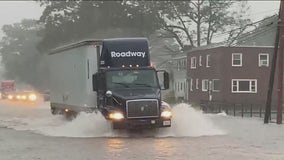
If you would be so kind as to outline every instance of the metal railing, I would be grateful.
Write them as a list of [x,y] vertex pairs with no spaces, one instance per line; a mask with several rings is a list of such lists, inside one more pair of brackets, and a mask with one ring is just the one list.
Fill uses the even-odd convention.
[[[217,113],[224,112],[228,115],[234,116],[249,117],[264,117],[265,111],[265,103],[261,104],[255,103],[231,103],[219,101],[215,101],[201,100],[200,102],[200,106],[202,110],[206,113]],[[274,119],[276,116],[276,105],[272,105],[271,107],[272,109],[270,118]]]

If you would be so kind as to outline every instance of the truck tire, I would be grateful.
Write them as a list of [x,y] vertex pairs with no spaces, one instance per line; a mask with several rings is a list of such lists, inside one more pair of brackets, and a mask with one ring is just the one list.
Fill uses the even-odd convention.
[[78,114],[77,112],[70,110],[68,112],[64,112],[64,115],[67,120],[72,120],[76,118]]
[[61,114],[61,110],[55,107],[51,107],[51,113],[52,115],[56,115]]

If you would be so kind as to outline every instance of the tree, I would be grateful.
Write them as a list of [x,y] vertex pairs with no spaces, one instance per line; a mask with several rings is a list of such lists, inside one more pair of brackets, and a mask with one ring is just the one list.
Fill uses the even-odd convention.
[[88,38],[106,38],[115,37],[120,32],[121,32],[120,36],[146,36],[155,31],[158,27],[151,12],[147,12],[131,2],[127,1],[67,1],[69,2],[61,1],[41,1],[42,5],[46,6],[42,16],[39,20],[45,24],[45,28],[39,33],[44,37],[38,47],[42,50],[53,48],[60,44]]
[[1,44],[0,42],[1,47],[0,52],[2,56],[2,61],[4,65],[6,72],[4,76],[10,79],[13,79],[29,84],[38,88],[44,86],[46,87],[47,83],[47,68],[45,64],[45,60],[43,56],[39,54],[38,50],[36,48],[37,43],[42,39],[36,33],[43,27],[34,20],[30,20],[26,19],[19,22],[21,23],[17,23],[10,25],[4,25],[2,29],[5,35],[2,39]]
[[[208,0],[197,0],[193,1],[180,1],[146,2],[146,1],[142,3],[148,3],[148,7],[151,7],[152,11],[156,10],[156,15],[163,27],[162,28],[172,34],[172,37],[175,38],[180,47],[183,48],[188,45],[194,47],[211,44],[214,38],[217,39],[216,35],[226,32],[235,28],[238,28],[250,23],[251,21],[246,16],[246,12],[249,8],[246,7],[246,2],[242,2],[231,0],[224,1]],[[232,8],[238,4],[242,4],[241,5],[242,10],[239,12],[235,11],[234,12]],[[231,36],[238,34],[238,32],[233,32]],[[224,33],[222,36],[226,36]]]
[[[38,48],[45,50],[54,47],[62,43],[88,38],[132,37],[133,36],[148,36],[156,30],[162,29],[166,31],[174,38],[182,50],[188,46],[197,47],[203,45],[210,45],[214,40],[219,39],[223,40],[228,36],[228,40],[235,39],[242,31],[235,28],[244,28],[251,22],[245,13],[248,9],[246,1],[237,1],[233,0],[219,1],[214,0],[160,1],[132,0],[130,1],[124,0],[118,1],[41,1],[41,4],[46,6],[40,21],[45,23],[45,28],[40,32],[44,37]],[[229,31],[234,29],[234,33]],[[237,9],[232,9],[237,7]]]

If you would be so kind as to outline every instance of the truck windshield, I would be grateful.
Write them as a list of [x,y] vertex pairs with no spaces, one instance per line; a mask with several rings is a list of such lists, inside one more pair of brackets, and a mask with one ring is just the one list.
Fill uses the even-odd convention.
[[153,70],[120,70],[118,71],[110,71],[106,73],[107,87],[108,88],[127,88],[146,87],[158,87],[157,76],[155,71]]

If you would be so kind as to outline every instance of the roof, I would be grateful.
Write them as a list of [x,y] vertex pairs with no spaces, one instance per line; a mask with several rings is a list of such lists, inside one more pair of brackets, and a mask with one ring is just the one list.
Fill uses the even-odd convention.
[[186,53],[188,53],[195,52],[193,51],[207,50],[221,48],[271,48],[271,49],[275,47],[273,46],[257,46],[245,45],[229,46],[224,45],[221,45],[217,46],[210,46],[198,47],[191,50]]
[[97,44],[102,44],[102,40],[90,39],[89,40],[85,40],[69,44],[61,46],[51,50],[48,54],[50,55],[54,54],[67,50],[78,47],[86,45]]

